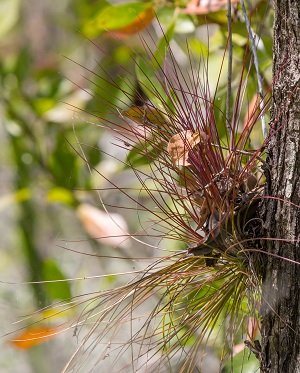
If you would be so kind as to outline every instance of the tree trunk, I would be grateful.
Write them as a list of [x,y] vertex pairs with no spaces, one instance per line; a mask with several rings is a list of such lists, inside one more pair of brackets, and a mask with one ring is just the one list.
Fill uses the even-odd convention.
[[262,323],[261,373],[300,373],[300,234],[300,89],[299,85],[300,77],[300,0],[274,0],[275,14],[274,26],[273,73],[274,77],[273,98],[271,113],[271,132],[278,131],[272,136],[268,147],[267,172],[267,185],[265,194],[272,198],[265,199],[264,232],[264,237],[275,238],[263,241],[267,255],[262,294],[262,305],[261,309]]

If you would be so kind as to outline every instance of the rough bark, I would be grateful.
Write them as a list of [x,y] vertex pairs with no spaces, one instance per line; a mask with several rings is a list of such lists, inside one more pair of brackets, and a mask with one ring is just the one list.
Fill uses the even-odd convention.
[[300,187],[300,31],[300,0],[274,0],[275,17],[274,24],[274,50],[273,66],[274,76],[273,99],[271,113],[271,131],[278,130],[272,137],[268,147],[268,158],[269,172],[266,194],[274,198],[265,199],[264,236],[274,239],[264,241],[264,245],[267,255],[263,286],[263,298],[261,311],[262,323],[261,373],[300,373],[300,226],[300,206]]

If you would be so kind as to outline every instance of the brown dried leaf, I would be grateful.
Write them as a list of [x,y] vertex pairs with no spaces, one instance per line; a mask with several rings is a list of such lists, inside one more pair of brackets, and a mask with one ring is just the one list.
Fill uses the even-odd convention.
[[201,131],[196,131],[186,130],[188,131],[183,131],[173,136],[170,140],[168,144],[167,150],[171,157],[172,162],[178,166],[189,166],[190,164],[187,159],[189,151],[197,144],[205,142],[207,137],[205,133]]
[[204,223],[206,222],[207,218],[211,211],[211,208],[207,197],[203,201],[200,211],[199,216],[198,224],[196,229],[203,229]]

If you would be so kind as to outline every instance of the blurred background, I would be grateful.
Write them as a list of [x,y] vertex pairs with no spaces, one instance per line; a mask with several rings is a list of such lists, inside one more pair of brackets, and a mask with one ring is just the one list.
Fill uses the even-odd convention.
[[[131,260],[116,262],[88,256],[97,254],[135,257],[137,252],[144,257],[153,255],[153,250],[142,245],[122,238],[97,240],[91,237],[116,235],[140,230],[140,221],[134,211],[119,210],[118,205],[125,205],[120,194],[108,190],[110,184],[98,175],[93,168],[98,169],[117,185],[138,185],[130,169],[108,155],[125,160],[129,152],[110,144],[115,141],[112,131],[103,129],[103,120],[98,120],[97,116],[112,121],[117,121],[110,111],[115,107],[121,110],[134,103],[134,94],[126,95],[118,87],[128,90],[126,79],[131,79],[131,89],[138,88],[134,74],[134,63],[130,56],[132,50],[142,50],[141,40],[137,34],[139,28],[145,38],[158,40],[161,36],[161,26],[166,30],[173,20],[175,6],[179,6],[185,11],[177,18],[171,37],[181,69],[189,68],[186,45],[187,38],[192,52],[210,55],[212,87],[219,71],[227,36],[226,10],[220,7],[213,13],[206,7],[196,6],[193,2],[139,3],[134,18],[126,6],[121,11],[125,19],[114,13],[102,13],[109,3],[96,0],[0,0],[0,202],[0,313],[0,371],[4,373],[52,373],[60,371],[76,347],[77,341],[71,330],[47,340],[47,328],[62,323],[67,314],[58,316],[49,322],[39,323],[40,333],[45,336],[45,343],[25,342],[30,338],[26,332],[37,325],[17,330],[27,324],[26,316],[44,308],[77,295],[106,289],[122,283],[123,279],[112,276],[100,279],[38,283],[47,280],[64,280],[137,269],[138,264]],[[264,1],[258,1],[252,16],[253,23],[259,25],[263,40],[263,49],[259,50],[261,66],[266,82],[270,81],[272,48],[271,31],[271,17]],[[247,34],[238,9],[237,22],[233,30],[235,54],[234,72],[238,73],[247,41]],[[93,189],[104,189],[100,196],[113,207],[108,210],[114,215],[109,224],[99,194]],[[144,166],[146,162],[136,154],[129,154],[132,165]],[[249,103],[256,92],[255,73],[249,84]],[[223,100],[226,84],[226,73],[220,80],[220,96]],[[133,25],[137,14],[144,19],[142,25]],[[147,204],[147,196],[141,193],[137,197]],[[160,21],[160,25],[154,20],[153,6]],[[219,366],[209,365],[209,371],[213,373]],[[210,35],[210,45],[208,50],[207,29]],[[118,20],[112,25],[108,19]],[[21,325],[15,322],[25,318]],[[212,359],[218,354],[212,350]],[[148,24],[150,32],[143,30]],[[20,342],[8,342],[16,338]],[[126,71],[117,65],[125,66]],[[35,321],[34,314],[30,321]]]

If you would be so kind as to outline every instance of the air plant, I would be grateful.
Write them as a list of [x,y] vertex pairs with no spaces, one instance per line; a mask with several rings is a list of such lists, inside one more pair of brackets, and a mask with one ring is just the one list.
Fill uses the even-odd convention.
[[[248,328],[250,320],[257,319],[263,260],[260,253],[261,221],[258,212],[265,181],[263,173],[265,139],[257,149],[252,147],[252,136],[260,131],[260,119],[268,110],[268,95],[255,99],[250,110],[243,116],[248,81],[253,64],[253,53],[246,47],[235,93],[230,99],[229,118],[224,112],[223,100],[219,100],[219,81],[225,62],[225,50],[215,88],[211,87],[208,78],[210,66],[208,57],[194,55],[188,46],[189,72],[182,71],[169,41],[175,24],[171,24],[155,47],[156,43],[149,32],[147,40],[140,36],[144,53],[132,51],[139,88],[131,72],[120,66],[121,71],[128,77],[121,86],[103,70],[101,77],[94,72],[88,80],[93,83],[93,75],[123,92],[118,107],[106,100],[100,84],[96,84],[95,100],[110,107],[114,119],[103,118],[99,113],[92,113],[99,126],[111,129],[114,133],[119,146],[130,153],[121,163],[131,170],[140,184],[138,189],[116,185],[97,169],[93,170],[110,184],[111,188],[135,203],[138,215],[147,214],[147,223],[143,222],[139,231],[132,235],[124,230],[124,240],[141,241],[153,236],[160,243],[153,249],[159,252],[145,268],[131,273],[133,278],[125,285],[113,289],[75,298],[65,308],[81,307],[80,316],[70,321],[67,328],[74,328],[74,335],[79,335],[86,324],[90,327],[63,372],[88,371],[110,360],[113,371],[154,372],[196,372],[201,370],[205,347],[209,341],[220,338],[216,330],[223,330],[221,351],[222,360],[233,355],[234,346],[238,343],[237,334],[249,340],[250,346],[254,345],[255,333]],[[122,366],[122,355],[130,349],[132,358],[129,366]],[[145,202],[138,197],[141,192],[149,197]],[[130,336],[127,341],[122,338],[125,329]],[[142,260],[143,255],[136,255],[135,261]],[[142,165],[134,161],[133,156],[141,160]],[[110,208],[101,200],[105,210]],[[140,105],[131,105],[136,100]]]

